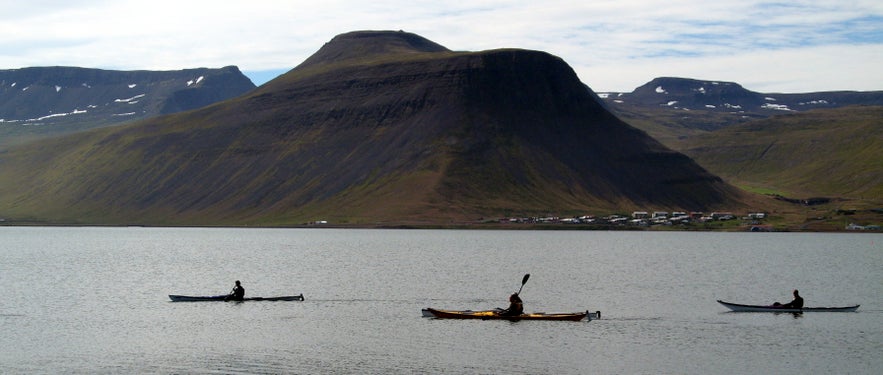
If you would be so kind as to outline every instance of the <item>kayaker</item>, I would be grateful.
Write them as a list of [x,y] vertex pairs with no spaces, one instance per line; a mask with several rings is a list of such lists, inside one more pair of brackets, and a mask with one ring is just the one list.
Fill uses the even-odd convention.
[[245,291],[241,284],[239,280],[235,280],[235,285],[232,290],[230,294],[228,295],[227,300],[241,301],[244,299]]
[[798,290],[795,289],[793,292],[794,299],[790,302],[780,306],[783,308],[799,309],[803,307],[804,301],[802,297],[799,294]]
[[510,303],[509,307],[501,312],[500,315],[507,316],[515,316],[523,314],[523,303],[518,294],[519,293],[513,293],[509,298]]

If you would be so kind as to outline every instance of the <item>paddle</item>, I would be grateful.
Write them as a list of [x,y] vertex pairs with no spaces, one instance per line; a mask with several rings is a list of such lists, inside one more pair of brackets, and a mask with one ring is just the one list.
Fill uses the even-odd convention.
[[530,274],[525,274],[522,280],[521,285],[518,292],[517,293],[518,295],[522,291],[523,287],[526,283],[528,280],[530,276]]

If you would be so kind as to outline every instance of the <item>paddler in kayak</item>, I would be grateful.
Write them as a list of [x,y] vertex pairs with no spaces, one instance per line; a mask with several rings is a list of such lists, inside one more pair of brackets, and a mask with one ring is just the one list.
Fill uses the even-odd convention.
[[793,294],[794,299],[790,302],[781,306],[785,308],[799,309],[803,307],[804,301],[802,297],[799,294],[798,290],[794,289]]
[[504,316],[517,316],[522,314],[524,310],[523,307],[523,303],[518,294],[519,293],[513,293],[509,298],[510,304],[508,308],[500,312],[499,315]]
[[235,285],[232,290],[230,294],[224,300],[231,301],[243,301],[245,293],[245,291],[241,284],[239,280],[235,280]]
[[783,304],[776,302],[772,306],[778,308],[795,309],[799,309],[803,308],[804,300],[799,294],[798,290],[795,289],[793,292],[794,299],[789,303]]

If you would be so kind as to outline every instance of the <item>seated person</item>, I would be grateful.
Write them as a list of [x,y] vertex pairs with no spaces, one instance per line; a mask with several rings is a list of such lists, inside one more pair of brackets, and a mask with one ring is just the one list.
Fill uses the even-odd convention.
[[522,314],[524,310],[523,309],[523,303],[517,293],[513,293],[509,298],[510,305],[507,309],[500,312],[500,315],[505,316],[517,316]]
[[800,309],[802,308],[804,303],[803,298],[799,295],[798,290],[794,290],[793,293],[794,299],[790,302],[786,304],[778,306],[784,308],[796,309]]
[[235,301],[243,301],[245,292],[244,288],[241,285],[239,280],[235,280],[235,285],[231,292],[225,300],[230,301],[230,300]]

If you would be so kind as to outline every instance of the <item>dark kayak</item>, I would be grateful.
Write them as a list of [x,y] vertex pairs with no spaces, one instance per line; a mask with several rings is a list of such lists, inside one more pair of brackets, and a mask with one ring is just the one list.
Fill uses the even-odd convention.
[[[212,301],[228,301],[228,300],[228,295],[208,296],[195,296],[173,295],[168,295],[172,302],[189,302]],[[251,297],[245,298],[241,301],[303,301],[304,299],[303,294],[293,296],[263,297]],[[235,300],[229,300],[230,302]]]
[[786,308],[774,306],[752,305],[737,304],[718,300],[717,302],[725,306],[735,312],[785,312],[789,313],[812,312],[855,312],[860,305],[837,307],[814,307],[792,308]]
[[501,310],[491,310],[475,311],[467,310],[463,311],[445,310],[426,308],[422,310],[423,317],[432,317],[442,319],[469,319],[492,320],[547,320],[568,321],[591,320],[600,318],[600,312],[594,312],[560,313],[528,313],[512,316],[499,314]]

